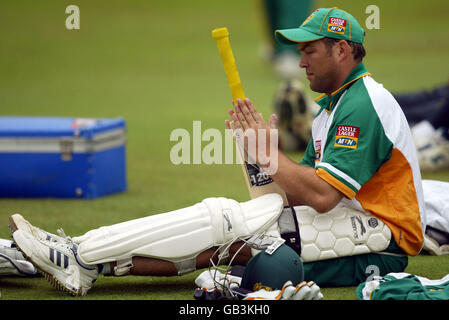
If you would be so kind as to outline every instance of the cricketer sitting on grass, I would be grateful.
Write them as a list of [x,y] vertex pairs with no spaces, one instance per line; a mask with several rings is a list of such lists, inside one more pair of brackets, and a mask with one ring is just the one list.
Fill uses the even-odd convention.
[[[192,206],[92,230],[79,237],[70,238],[55,235],[33,226],[20,215],[11,215],[10,224],[15,242],[22,252],[44,275],[57,288],[75,295],[85,295],[100,274],[125,275],[176,275],[209,266],[209,259],[219,246],[263,232],[288,238],[286,242],[300,254],[304,264],[304,280],[312,280],[320,286],[352,286],[366,281],[366,268],[375,266],[380,276],[393,272],[403,272],[408,262],[408,255],[417,255],[422,248],[425,228],[422,183],[415,149],[407,121],[400,107],[391,94],[371,77],[362,60],[364,56],[364,31],[352,15],[338,8],[320,8],[312,13],[298,28],[276,31],[278,41],[297,46],[302,55],[299,67],[305,69],[312,90],[323,94],[316,100],[321,108],[313,123],[312,136],[301,163],[294,163],[279,151],[278,156],[278,170],[271,177],[286,193],[290,207],[285,207],[280,194],[272,193],[241,203],[227,198],[208,198]],[[230,114],[236,129],[275,129],[276,117],[272,115],[268,126],[249,99],[235,101]],[[245,246],[235,257],[234,264],[246,264],[255,252]],[[237,242],[229,249],[229,256],[233,257],[236,246],[241,244]]]

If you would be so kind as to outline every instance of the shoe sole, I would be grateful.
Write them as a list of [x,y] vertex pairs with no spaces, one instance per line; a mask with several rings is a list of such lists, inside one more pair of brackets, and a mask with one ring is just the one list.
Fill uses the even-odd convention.
[[76,291],[74,291],[70,290],[55,277],[47,271],[43,270],[37,263],[22,250],[17,242],[16,241],[17,248],[23,255],[26,259],[32,263],[42,274],[44,277],[55,289],[68,293],[73,296],[82,296],[82,292],[81,288]]

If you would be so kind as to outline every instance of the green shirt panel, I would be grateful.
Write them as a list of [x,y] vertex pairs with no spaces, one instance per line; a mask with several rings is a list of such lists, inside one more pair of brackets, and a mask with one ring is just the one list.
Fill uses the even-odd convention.
[[[392,155],[393,146],[391,142],[387,137],[372,103],[362,78],[354,82],[349,88],[344,96],[340,99],[339,106],[334,110],[335,114],[329,130],[322,160],[321,161],[329,164],[341,171],[353,179],[362,186],[371,178],[374,174]],[[353,131],[357,131],[358,137],[356,141],[350,137],[337,138],[337,131],[342,132],[341,128],[348,128]],[[337,175],[326,168],[322,167],[346,185],[355,191],[352,185]],[[349,145],[344,145],[347,140]]]
[[299,164],[304,165],[311,167],[315,167],[315,151],[313,138],[311,139],[310,139],[306,149],[303,157]]

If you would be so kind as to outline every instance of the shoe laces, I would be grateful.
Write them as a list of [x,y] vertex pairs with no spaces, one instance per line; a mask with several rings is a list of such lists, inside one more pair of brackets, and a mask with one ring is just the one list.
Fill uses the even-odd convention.
[[58,228],[57,231],[60,237],[64,238],[65,242],[53,242],[53,245],[65,248],[72,252],[74,258],[78,265],[83,268],[87,270],[97,270],[97,267],[95,266],[86,265],[79,260],[77,250],[78,252],[78,244],[74,242],[70,236],[67,236],[62,228]]
[[58,228],[57,230],[57,234],[58,233],[60,237],[64,238],[66,240],[66,244],[71,245],[73,245],[73,241],[71,237],[66,235],[63,229],[62,228]]

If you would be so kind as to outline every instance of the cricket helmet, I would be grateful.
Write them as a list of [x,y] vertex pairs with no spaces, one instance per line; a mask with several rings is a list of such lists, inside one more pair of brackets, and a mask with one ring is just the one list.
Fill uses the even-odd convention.
[[261,289],[278,290],[289,280],[294,284],[298,284],[304,280],[304,272],[302,260],[298,254],[291,248],[287,245],[283,243],[275,252],[270,255],[265,251],[261,251],[250,259],[244,271],[241,284],[241,287],[248,290],[256,291]]

